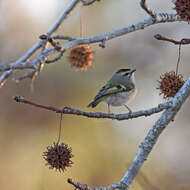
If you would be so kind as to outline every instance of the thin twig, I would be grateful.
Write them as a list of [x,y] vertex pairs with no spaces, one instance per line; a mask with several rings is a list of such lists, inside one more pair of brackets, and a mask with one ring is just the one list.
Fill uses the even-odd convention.
[[[81,0],[73,0],[71,3],[66,9],[60,17],[52,27],[48,30],[47,35],[49,36],[53,34],[59,27],[67,17],[80,1]],[[37,50],[46,42],[42,40],[38,42],[30,49],[19,59],[18,58],[17,63],[20,63],[25,61],[37,51],[35,50]]]
[[13,80],[17,83],[21,82],[23,80],[28,78],[33,80],[34,82],[34,80],[40,73],[43,69],[44,65],[44,63],[40,62],[40,65],[39,63],[38,68],[31,71],[29,71],[25,73],[21,76],[14,78],[11,79]]
[[82,184],[78,182],[75,182],[70,178],[67,180],[69,184],[73,185],[75,188],[75,189],[82,190],[109,190],[120,189],[124,189],[123,185],[119,183],[116,183],[111,185],[107,187],[101,187],[103,186],[95,187],[91,187],[86,184]]
[[97,1],[100,2],[100,0],[81,0],[81,2],[82,2],[84,6],[88,6],[92,4]]
[[[176,15],[174,14],[157,14],[156,17],[156,21],[151,17],[135,24],[131,25],[128,26],[102,35],[97,36],[93,36],[85,38],[78,38],[74,40],[68,42],[61,45],[64,50],[71,48],[77,45],[94,43],[98,43],[103,41],[107,41],[120,36],[143,29],[154,24],[169,22],[174,22],[182,20]],[[40,56],[32,61],[28,62],[19,62],[21,63],[14,62],[10,63],[0,64],[0,71],[3,71],[11,69],[34,69],[40,60],[41,61],[42,61],[47,57],[52,54],[55,50],[55,48],[51,48],[44,50],[40,55]]]
[[[154,24],[169,22],[173,22],[180,21],[180,17],[175,14],[159,13],[160,14],[155,14],[155,18],[152,17],[152,16],[146,19],[135,24],[130,25],[126,27],[101,35],[97,36],[93,36],[85,38],[81,38],[73,39],[73,40],[67,38],[68,40],[72,40],[65,43],[60,45],[64,51],[77,45],[103,42],[103,48],[105,43],[105,42],[114,38],[139,30],[143,29]],[[52,48],[46,49],[40,53],[39,57],[38,57],[31,61],[27,61],[28,58],[35,53],[36,50],[44,46],[42,45],[48,41],[46,40],[39,40],[41,41],[34,45],[31,49],[26,52],[24,56],[23,56],[15,62],[8,63],[4,63],[0,64],[0,71],[12,70],[21,69],[32,69],[37,70],[39,66],[40,62],[46,61],[48,57],[56,51],[56,48]],[[60,25],[67,17],[68,15],[80,1],[81,0],[73,0],[69,6],[51,29],[47,32],[47,36],[50,36]]]
[[181,55],[181,45],[185,45],[190,44],[190,39],[183,39],[179,41],[176,41],[176,40],[165,37],[159,34],[157,34],[153,37],[156,38],[158,40],[160,40],[170,42],[176,45],[179,45],[178,54],[178,58],[176,68],[176,75],[178,74],[179,66]]
[[176,75],[178,75],[179,66],[181,55],[181,44],[179,44],[178,54],[178,58],[176,68]]
[[51,37],[55,40],[64,40],[71,41],[76,39],[77,38],[73,38],[69,36],[59,35],[55,35],[57,36],[53,36]]
[[[38,42],[21,57],[16,61],[11,63],[4,63],[0,64],[0,71],[6,71],[12,69],[10,70],[19,69],[28,69],[28,68],[32,69],[36,69],[36,64],[38,64],[38,58],[34,61],[28,62],[26,61],[38,50],[46,43],[46,40],[41,40]],[[81,0],[73,0],[69,6],[66,9],[54,25],[48,30],[47,35],[49,36],[53,34],[59,27],[67,17],[80,1]],[[46,51],[47,52],[49,50],[45,50],[39,55],[41,56],[41,60],[40,58],[39,61],[42,61],[42,58],[45,59],[42,55],[44,51]],[[1,82],[0,85],[2,85]],[[52,50],[51,53],[53,52]],[[3,85],[5,82],[4,80],[4,82]]]
[[74,9],[79,2],[80,4],[80,0],[72,0],[72,1],[69,6],[68,6],[64,12],[56,22],[49,30],[47,33],[48,37],[49,36],[55,32],[60,26],[62,23],[63,25],[63,21],[65,21],[68,16]]
[[154,35],[154,37],[155,39],[165,41],[170,42],[176,45],[186,45],[190,44],[190,39],[183,39],[179,41],[176,41],[176,40],[165,37],[159,34],[158,34]]
[[77,183],[75,182],[70,178],[69,177],[68,182],[69,184],[73,185],[76,189],[83,190],[94,190],[94,189],[90,187],[86,184],[82,184],[78,182]]
[[111,114],[100,112],[86,112],[81,110],[68,107],[65,107],[62,109],[57,108],[52,106],[42,105],[28,100],[23,97],[19,96],[14,96],[13,99],[17,102],[26,104],[34,106],[40,108],[44,109],[58,113],[68,114],[82,116],[92,118],[104,118],[118,120],[125,120],[140,117],[145,116],[149,116],[153,114],[158,113],[172,106],[171,101],[161,104],[160,104],[156,107],[150,108],[152,109],[142,110],[135,112],[124,114]]
[[153,11],[149,9],[146,3],[146,0],[141,0],[140,3],[140,4],[142,8],[143,9],[144,9],[146,13],[150,15],[151,17],[155,18],[156,16],[153,12]]
[[55,58],[51,59],[44,60],[46,61],[44,62],[48,64],[56,62],[61,59],[65,51],[63,51],[59,52],[59,53]]
[[[56,36],[50,39],[63,39],[68,41],[67,43],[61,44],[52,43],[55,48],[46,49],[47,38],[38,42],[21,57],[17,61],[9,63],[0,63],[0,72],[2,71],[22,69],[32,69],[36,70],[39,68],[40,62],[48,62],[46,63],[54,62],[58,60],[62,57],[62,53],[54,59],[48,61],[48,56],[52,55],[56,50],[63,51],[78,45],[84,44],[97,43],[101,43],[100,46],[105,47],[106,40],[107,41],[120,36],[143,29],[154,24],[169,22],[181,21],[181,18],[175,14],[171,14],[163,13],[154,14],[146,7],[145,0],[141,0],[141,5],[146,11],[150,16],[150,17],[135,24],[130,25],[126,27],[101,35],[97,36],[93,36],[86,38],[81,38],[73,39],[72,37]],[[70,13],[76,6],[81,0],[73,0],[71,3],[57,21],[49,30],[46,34],[49,38],[59,27],[63,23]],[[31,61],[27,61],[38,49],[42,49],[38,57]],[[89,5],[95,2],[95,0],[90,0],[86,1],[83,0],[83,4]],[[190,41],[189,39],[185,39],[181,43],[186,43]]]
[[42,34],[42,36],[41,34],[39,38],[42,40],[47,40],[55,49],[55,50],[60,52],[61,50],[62,52],[62,48],[59,43],[60,42],[56,42],[51,36],[48,36],[44,34]]
[[16,102],[28,104],[36,107],[41,108],[52,111],[59,113],[60,113],[62,112],[63,111],[59,109],[52,106],[49,106],[38,104],[34,102],[27,100],[20,96],[14,96],[13,98]]
[[36,72],[36,70],[31,70],[33,71],[30,71],[21,76],[20,76],[16,78],[12,78],[12,80],[13,80],[17,83],[21,82],[20,81],[25,79],[28,78],[32,79]]
[[13,72],[12,70],[10,70],[3,72],[3,73],[0,77],[0,88],[4,85],[8,78]]

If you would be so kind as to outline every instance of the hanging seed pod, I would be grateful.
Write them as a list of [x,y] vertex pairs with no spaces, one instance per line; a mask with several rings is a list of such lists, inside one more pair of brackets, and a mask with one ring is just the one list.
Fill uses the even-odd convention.
[[69,59],[71,66],[76,68],[76,70],[86,71],[88,67],[92,66],[92,63],[94,59],[94,53],[89,45],[81,45],[79,46],[78,46],[74,48],[70,51]]
[[173,0],[173,2],[175,5],[174,9],[175,9],[177,13],[180,17],[181,19],[185,21],[190,22],[190,0]]
[[159,85],[158,89],[160,89],[160,94],[164,94],[163,95],[165,99],[172,97],[174,97],[179,90],[183,85],[185,82],[185,80],[184,80],[182,75],[175,75],[177,74],[173,71],[169,71],[171,72],[167,72],[161,75],[160,78]]
[[63,172],[65,171],[67,167],[72,167],[70,166],[74,163],[71,160],[71,158],[74,156],[71,154],[72,150],[68,145],[64,143],[58,144],[59,143],[54,143],[53,146],[48,146],[46,151],[43,153],[43,157],[46,161],[47,163],[45,164],[51,166],[48,168],[52,169],[56,168],[55,169]]

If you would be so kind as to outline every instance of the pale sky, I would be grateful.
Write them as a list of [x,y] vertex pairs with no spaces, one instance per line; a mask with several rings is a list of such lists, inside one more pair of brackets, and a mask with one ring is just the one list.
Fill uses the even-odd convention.
[[[48,19],[48,15],[50,19],[51,17],[52,19],[52,15],[56,13],[60,7],[58,4],[60,4],[60,0],[31,0],[33,1],[26,0],[17,0],[17,2],[19,1],[19,4],[24,6],[26,10],[33,19],[39,19],[40,17],[40,21],[42,19]],[[61,4],[62,11],[66,5],[68,4],[69,0],[62,0],[62,6]],[[65,3],[65,6],[64,5]]]

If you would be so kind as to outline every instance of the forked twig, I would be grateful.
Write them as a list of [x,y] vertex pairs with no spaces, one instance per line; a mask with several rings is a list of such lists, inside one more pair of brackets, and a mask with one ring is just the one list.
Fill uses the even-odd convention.
[[155,18],[156,16],[153,12],[153,11],[149,9],[146,3],[146,0],[141,0],[140,3],[140,4],[142,8],[143,9],[144,9],[146,13],[150,15],[151,17]]
[[[75,46],[83,44],[87,44],[96,43],[100,44],[100,47],[105,47],[105,43],[109,40],[125,35],[129,33],[144,29],[149,26],[160,23],[172,22],[181,21],[180,17],[175,14],[161,13],[154,14],[148,7],[145,0],[141,0],[141,7],[151,16],[146,19],[122,28],[100,35],[96,36],[92,36],[84,38],[77,38],[75,39],[69,36],[55,36],[51,38],[53,40],[60,39],[68,41],[68,42],[61,44],[55,43],[57,42],[52,41],[53,48],[46,49],[47,38],[38,42],[21,57],[17,61],[9,63],[0,63],[0,72],[3,72],[9,70],[30,69],[34,70],[38,70],[40,62],[51,63],[58,61],[62,57],[63,53],[61,53],[55,58],[51,60],[47,58],[52,55],[57,51],[63,50],[63,52]],[[49,38],[53,34],[66,19],[68,16],[81,0],[72,0],[70,4],[57,21],[49,30],[45,35]],[[39,56],[32,60],[28,60],[35,52],[40,49],[41,50]],[[95,0],[91,0],[85,1],[83,0],[82,3],[88,5],[89,5],[95,2]],[[26,74],[25,76],[31,76]]]

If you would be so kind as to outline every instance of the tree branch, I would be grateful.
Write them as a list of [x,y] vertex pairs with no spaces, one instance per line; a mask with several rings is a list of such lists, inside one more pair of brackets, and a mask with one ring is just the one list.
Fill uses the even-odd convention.
[[177,113],[180,109],[183,104],[190,95],[190,78],[189,78],[173,99],[172,102],[172,107],[169,108],[164,111],[161,116],[155,123],[153,127],[152,127],[143,141],[140,146],[137,154],[133,161],[128,170],[120,182],[121,183],[125,185],[127,187],[124,189],[129,189],[130,186],[133,181],[139,172],[144,163],[147,159],[149,155],[157,141],[160,135],[169,123],[174,120],[175,117]]
[[[81,0],[73,0],[71,3],[66,9],[54,25],[48,30],[47,35],[48,36],[52,35],[59,27],[68,16],[71,12],[76,6],[80,1]],[[43,40],[40,40],[39,42],[34,45],[31,49],[26,52],[24,56],[19,59],[18,59],[17,63],[20,63],[26,61],[30,56],[34,54],[36,50],[37,50],[41,47],[47,42]]]
[[[76,189],[85,190],[111,190],[115,189],[128,190],[133,181],[138,174],[145,161],[146,161],[148,157],[156,143],[159,137],[169,123],[174,120],[175,117],[177,113],[180,109],[181,107],[190,95],[190,77],[185,83],[183,86],[172,100],[172,106],[168,108],[164,111],[160,117],[149,131],[147,135],[140,145],[139,150],[126,173],[123,177],[120,182],[104,188],[100,187],[92,188],[81,188],[86,186],[80,186],[80,183],[71,183],[71,184],[75,186]],[[80,188],[77,187],[77,184],[78,184]]]
[[[100,47],[105,47],[105,43],[109,40],[140,30],[155,24],[182,21],[176,14],[160,13],[157,14],[152,12],[146,5],[146,0],[141,0],[140,3],[141,7],[146,11],[149,16],[147,19],[111,32],[100,35],[83,38],[73,38],[69,36],[60,36],[49,37],[55,32],[80,1],[85,5],[90,5],[99,0],[73,0],[68,7],[53,26],[49,30],[46,35],[46,38],[42,39],[37,43],[15,62],[0,64],[0,72],[3,72],[0,78],[0,88],[5,83],[8,77],[12,74],[14,70],[21,69],[33,69],[18,79],[19,80],[30,77],[32,78],[35,74],[40,72],[41,64],[45,62],[48,63],[54,62],[60,59],[65,51],[75,46],[83,44],[100,43]],[[139,172],[145,161],[148,157],[156,143],[159,137],[168,124],[172,121],[190,94],[190,77],[172,100],[162,104],[160,104],[156,107],[131,113],[123,114],[110,114],[99,112],[88,112],[68,107],[61,109],[54,107],[35,103],[19,96],[14,96],[14,101],[31,105],[40,108],[56,112],[56,113],[77,115],[92,118],[103,118],[119,120],[126,120],[144,116],[147,116],[164,111],[160,117],[149,131],[147,135],[140,145],[139,150],[129,168],[119,183],[113,184],[107,187],[90,187],[86,184],[76,183],[70,179],[67,181],[77,189],[84,190],[97,190],[128,189]],[[190,39],[182,39],[180,42],[157,35],[154,37],[159,40],[163,40],[171,42],[175,44],[190,44]],[[27,61],[38,49],[41,49],[40,55],[31,61]],[[48,56],[52,55],[55,51],[60,52],[58,56],[51,60],[47,60]],[[67,42],[59,45],[55,40],[60,39],[67,40]],[[45,46],[47,42],[50,42],[53,47],[46,49]]]
[[102,35],[88,37],[86,38],[81,38],[75,39],[64,44],[62,44],[62,48],[67,49],[71,48],[74,46],[83,44],[98,43],[103,41],[107,41],[112,39],[118,37],[125,35],[129,33],[144,29],[145,28],[152,25],[160,23],[173,22],[179,21],[181,20],[178,16],[174,14],[161,13],[155,15],[155,19],[151,17],[149,17],[146,19],[136,23],[120,29],[112,31]]
[[176,40],[165,37],[159,34],[158,34],[154,35],[154,37],[155,39],[165,41],[170,42],[176,45],[186,45],[190,44],[190,39],[186,38],[179,40],[181,41],[176,41]]
[[[150,13],[151,16],[146,19],[139,22],[135,24],[130,25],[120,29],[112,31],[102,35],[88,37],[86,38],[79,38],[75,39],[71,37],[67,36],[67,37],[63,36],[62,39],[68,40],[68,42],[63,44],[60,44],[60,48],[61,46],[63,52],[66,50],[78,45],[83,44],[100,43],[100,47],[105,47],[105,42],[114,38],[122,36],[135,31],[140,30],[152,25],[160,23],[172,22],[181,21],[181,19],[176,14],[158,13],[159,14],[154,14],[154,18]],[[7,70],[32,69],[37,70],[39,66],[39,62],[47,60],[48,56],[53,54],[56,50],[56,48],[52,48],[46,49],[44,48],[46,43],[47,43],[47,39],[45,40],[41,40],[37,43],[20,58],[17,61],[9,63],[1,63],[0,66],[0,72],[6,71]],[[62,22],[66,19],[69,14],[76,6],[80,1],[81,0],[73,0],[63,14],[47,33],[46,35],[49,36],[58,29]],[[39,48],[43,48],[39,56],[35,59],[31,61],[27,61],[27,59],[35,53]],[[56,61],[60,59],[62,57],[63,53],[62,52],[62,54],[53,60],[47,61],[47,63],[51,63]],[[144,0],[143,2],[142,0],[141,4],[144,8],[145,9],[147,7]],[[60,36],[55,36],[55,40],[56,38],[60,38]],[[52,39],[54,39],[53,36]]]
[[91,187],[86,184],[82,184],[78,182],[74,182],[70,177],[68,180],[68,183],[74,186],[76,188],[74,189],[83,190],[109,190],[120,189],[124,189],[124,185],[123,187],[122,184],[118,183],[113,184],[107,187],[101,187],[103,186],[97,187]]
[[[90,0],[86,1],[82,0],[73,0],[66,10],[46,34],[47,38],[46,39],[42,39],[37,43],[20,58],[15,62],[0,64],[0,71],[3,72],[0,78],[0,85],[4,84],[8,77],[12,74],[14,70],[21,69],[31,69],[33,70],[19,79],[22,79],[34,75],[39,69],[42,62],[46,62],[50,63],[59,60],[62,56],[64,51],[78,45],[94,43],[100,43],[103,48],[107,41],[120,36],[143,29],[149,26],[160,23],[182,21],[176,14],[160,13],[155,15],[147,6],[145,0],[141,0],[141,6],[150,16],[146,19],[139,22],[105,34],[83,38],[75,38],[62,36],[57,36],[57,39],[67,40],[68,42],[62,44],[58,44],[54,41],[56,37],[49,38],[52,33],[58,29],[58,28],[80,1],[89,5],[100,0]],[[168,124],[173,121],[175,116],[190,94],[190,77],[172,100],[162,104],[160,104],[156,107],[131,113],[123,114],[110,114],[99,112],[86,112],[78,109],[74,109],[69,107],[65,107],[62,109],[50,106],[38,104],[16,95],[13,99],[17,102],[28,104],[40,108],[56,112],[56,113],[77,115],[92,118],[103,118],[119,120],[125,120],[143,116],[147,116],[164,111],[160,117],[149,131],[142,143],[140,144],[138,152],[135,157],[128,170],[119,183],[113,184],[107,187],[90,187],[87,185],[76,183],[70,179],[67,181],[77,189],[84,190],[97,190],[128,189],[139,172],[145,161],[148,157],[156,143],[159,137]],[[31,61],[28,61],[29,58],[41,47],[41,52],[39,56]],[[54,53],[56,51],[60,51],[60,54],[52,60],[47,60],[48,56]],[[45,46],[48,41],[54,46],[46,50]],[[189,39],[184,39],[179,43],[189,43]],[[177,44],[179,42],[164,38],[165,41],[169,41]],[[162,36],[156,36],[162,40],[163,40]]]
[[[104,41],[104,42],[123,35],[143,29],[154,24],[179,21],[181,20],[177,15],[173,14],[169,14],[165,13],[166,14],[156,14],[156,18],[155,19],[151,17],[148,18],[135,24],[130,25],[126,27],[101,35],[88,37],[86,38],[80,38],[74,39],[66,43],[60,45],[65,50],[71,48],[78,45],[85,44],[98,43]],[[56,50],[55,48],[50,48],[41,52],[40,56],[32,61],[28,62],[14,62],[10,63],[0,64],[0,71],[3,71],[11,69],[35,69],[36,65],[40,61],[42,61]]]
[[[83,111],[65,107],[61,110],[50,106],[46,106],[38,104],[35,103],[24,99],[24,98],[17,96],[13,98],[18,102],[29,104],[38,107],[49,110],[54,111],[58,113],[69,114],[80,115],[88,117],[103,118],[116,119],[120,120],[133,118],[138,115],[138,117],[144,115],[146,117],[150,110],[158,110],[163,111],[161,110],[165,109],[161,116],[155,123],[153,127],[152,127],[143,141],[140,146],[137,154],[125,175],[124,176],[119,183],[115,184],[113,184],[110,186],[105,188],[101,187],[97,187],[93,189],[95,190],[110,189],[115,189],[117,184],[117,188],[128,190],[130,186],[133,181],[138,174],[145,161],[148,157],[153,148],[157,141],[160,135],[168,124],[172,121],[173,121],[175,116],[180,109],[183,104],[190,94],[190,77],[185,83],[183,86],[172,100],[163,104],[155,108],[148,110],[136,112],[129,114],[108,114],[97,112],[94,113],[90,112],[83,112]],[[78,189],[84,190],[86,189],[81,188],[83,187],[87,187],[82,185],[82,186],[78,184],[79,185]],[[86,188],[87,189],[91,190],[91,188]],[[76,184],[77,183],[72,184],[77,188],[74,184]]]
[[3,86],[8,78],[13,72],[12,70],[8,70],[4,72],[0,77],[0,88]]
[[32,79],[37,71],[33,70],[28,72],[27,72],[20,76],[16,78],[13,78],[11,79],[18,83],[22,80],[26,79],[27,78],[31,78]]
[[81,1],[85,7],[86,6],[87,6],[92,4],[97,1],[101,1],[99,0],[90,0],[84,1],[86,0],[81,0]]
[[57,113],[68,114],[74,115],[87,117],[92,118],[104,118],[118,120],[126,120],[140,117],[145,116],[149,116],[153,114],[158,113],[162,111],[171,107],[172,106],[172,102],[171,101],[161,104],[160,104],[156,107],[150,108],[152,109],[142,110],[135,112],[124,114],[111,114],[99,112],[86,112],[81,110],[68,107],[65,107],[62,109],[57,108],[52,106],[42,105],[28,100],[20,96],[14,96],[13,99],[17,102],[26,104],[51,111],[53,111]]
[[[26,62],[28,58],[29,58],[39,49],[45,45],[47,41],[45,40],[41,40],[38,42],[21,57],[16,61],[15,62],[7,63],[1,63],[0,66],[0,71],[12,70],[19,69],[37,69],[36,66],[36,65],[40,63],[38,62],[43,60],[46,58],[43,56],[43,52],[41,52],[40,56],[34,60],[30,62]],[[81,0],[73,0],[69,6],[66,9],[54,25],[48,30],[47,35],[48,36],[52,35],[59,27],[67,17],[80,1]],[[44,55],[47,56],[48,56],[48,49]],[[55,51],[51,51],[52,54]],[[0,84],[1,86],[1,82]]]
[[48,64],[56,62],[61,59],[65,51],[63,51],[59,52],[59,53],[55,58],[51,59],[49,59],[45,60],[45,63]]
[[143,9],[144,9],[146,13],[150,15],[151,17],[155,18],[155,14],[152,12],[154,11],[152,11],[148,8],[146,4],[146,0],[141,0],[140,3],[140,4],[142,8]]
[[150,130],[145,138],[139,147],[139,150],[128,170],[120,182],[107,187],[94,187],[92,188],[86,185],[83,185],[79,183],[75,183],[70,180],[70,183],[80,190],[109,190],[117,188],[122,189],[128,190],[130,186],[135,178],[138,174],[145,161],[146,161],[149,155],[156,143],[159,137],[168,124],[173,121],[175,116],[188,97],[190,96],[190,77],[188,79],[176,95],[171,101],[161,104],[154,108],[147,110],[135,112],[128,114],[109,114],[98,112],[85,112],[80,110],[67,107],[60,109],[50,106],[41,105],[30,101],[23,98],[24,97],[16,96],[15,95],[14,100],[18,102],[28,104],[36,107],[41,108],[59,113],[66,114],[71,114],[94,118],[104,118],[122,120],[132,119],[133,118],[143,116],[147,116],[161,111],[165,109],[160,118],[156,121],[154,125]]

